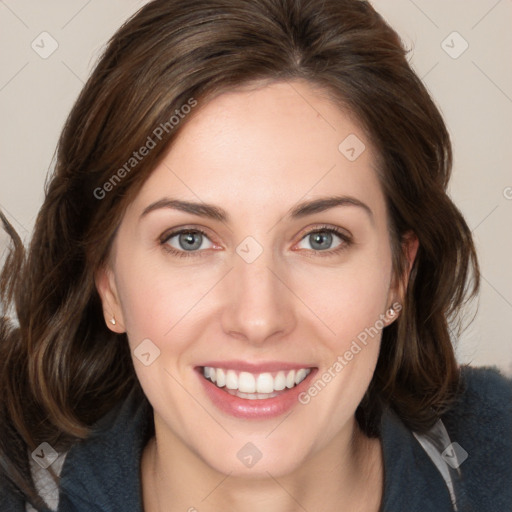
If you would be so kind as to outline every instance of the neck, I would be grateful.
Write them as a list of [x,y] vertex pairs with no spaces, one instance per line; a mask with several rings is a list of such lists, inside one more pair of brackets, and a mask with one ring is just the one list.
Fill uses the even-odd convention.
[[255,512],[263,510],[270,512],[287,512],[293,510],[318,510],[320,503],[323,511],[345,511],[378,512],[381,503],[383,483],[383,467],[380,440],[367,438],[353,421],[350,436],[339,436],[289,474],[277,477],[267,471],[264,475],[250,477],[220,473],[208,465],[177,438],[169,438],[156,428],[156,435],[149,442],[144,451],[141,463],[144,512],[180,511],[207,512],[228,509],[244,512]]

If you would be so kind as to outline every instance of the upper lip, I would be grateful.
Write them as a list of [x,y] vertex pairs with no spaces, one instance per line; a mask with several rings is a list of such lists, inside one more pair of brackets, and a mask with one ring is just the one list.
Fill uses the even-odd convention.
[[255,374],[267,372],[273,372],[281,370],[297,370],[303,368],[315,368],[313,365],[306,363],[282,362],[278,361],[270,361],[257,363],[239,360],[231,360],[227,361],[209,361],[202,364],[201,367],[209,367],[220,368],[228,370],[230,369],[239,371],[243,371]]

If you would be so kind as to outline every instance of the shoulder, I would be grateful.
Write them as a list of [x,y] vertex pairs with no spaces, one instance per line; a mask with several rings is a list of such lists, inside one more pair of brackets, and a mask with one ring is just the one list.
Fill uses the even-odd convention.
[[[25,500],[21,495],[9,482],[4,474],[0,472],[0,511],[19,512],[25,512]],[[3,466],[3,461],[1,461]]]
[[153,432],[154,427],[151,407],[140,388],[136,386],[128,396],[94,425],[91,435],[86,439],[73,445],[68,452],[61,471],[59,502],[59,510],[78,512],[98,512],[108,510],[121,510],[140,511],[140,461],[143,449]]
[[506,377],[495,367],[485,367],[479,368],[464,365],[461,369],[460,384],[460,394],[450,409],[442,418],[453,444],[457,443],[462,450],[463,459],[460,466],[463,483],[470,502],[480,510],[489,509],[489,507],[508,507],[512,502],[512,379]]
[[512,379],[505,376],[495,367],[478,367],[462,366],[460,380],[460,394],[443,420],[446,424],[450,424],[452,428],[470,437],[474,436],[480,439],[489,438],[499,433],[510,433],[512,414]]

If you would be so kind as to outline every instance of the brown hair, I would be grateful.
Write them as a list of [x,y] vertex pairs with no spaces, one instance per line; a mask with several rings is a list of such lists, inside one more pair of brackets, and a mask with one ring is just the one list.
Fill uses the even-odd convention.
[[[28,454],[43,441],[64,450],[89,434],[90,426],[138,385],[125,335],[114,334],[105,326],[100,299],[94,284],[94,273],[104,261],[125,209],[191,116],[181,116],[174,127],[168,121],[193,100],[203,105],[216,95],[253,82],[305,80],[327,92],[338,105],[357,119],[379,154],[379,173],[388,208],[395,275],[404,276],[406,260],[401,245],[405,234],[412,230],[419,239],[419,249],[413,266],[400,317],[383,331],[381,350],[374,378],[357,412],[357,420],[368,435],[376,435],[380,409],[388,403],[409,428],[422,433],[448,408],[456,395],[459,375],[450,338],[449,321],[478,289],[479,271],[470,231],[459,211],[445,193],[453,161],[449,136],[441,116],[426,89],[410,67],[398,36],[367,2],[354,0],[237,0],[156,0],[146,5],[114,34],[70,113],[59,140],[55,165],[27,252],[4,216],[0,218],[14,242],[0,278],[4,316],[0,322],[0,452],[3,472],[29,500],[40,505],[28,469]],[[119,170],[159,127],[165,126],[155,147],[130,170]],[[13,304],[20,326],[11,325],[5,315]]]

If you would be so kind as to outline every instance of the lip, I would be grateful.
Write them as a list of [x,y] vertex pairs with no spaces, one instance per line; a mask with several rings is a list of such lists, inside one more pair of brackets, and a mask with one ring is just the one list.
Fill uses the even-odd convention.
[[243,371],[255,374],[270,372],[275,372],[281,370],[298,370],[302,368],[314,368],[314,366],[309,364],[284,362],[273,361],[257,363],[238,360],[232,360],[228,361],[209,361],[202,364],[201,368],[206,366],[210,367],[236,370],[240,372]]
[[260,365],[246,363],[237,365],[241,362],[230,361],[229,365],[210,362],[204,364],[207,366],[259,373],[284,369],[288,370],[293,369],[308,368],[312,370],[303,381],[293,388],[285,390],[278,396],[271,398],[250,400],[231,395],[208,380],[203,375],[203,367],[196,367],[195,370],[201,382],[207,396],[220,411],[236,418],[252,420],[264,420],[280,416],[299,404],[298,395],[308,388],[311,380],[318,370],[318,367],[296,365],[288,363],[288,367],[282,364],[267,363]]

